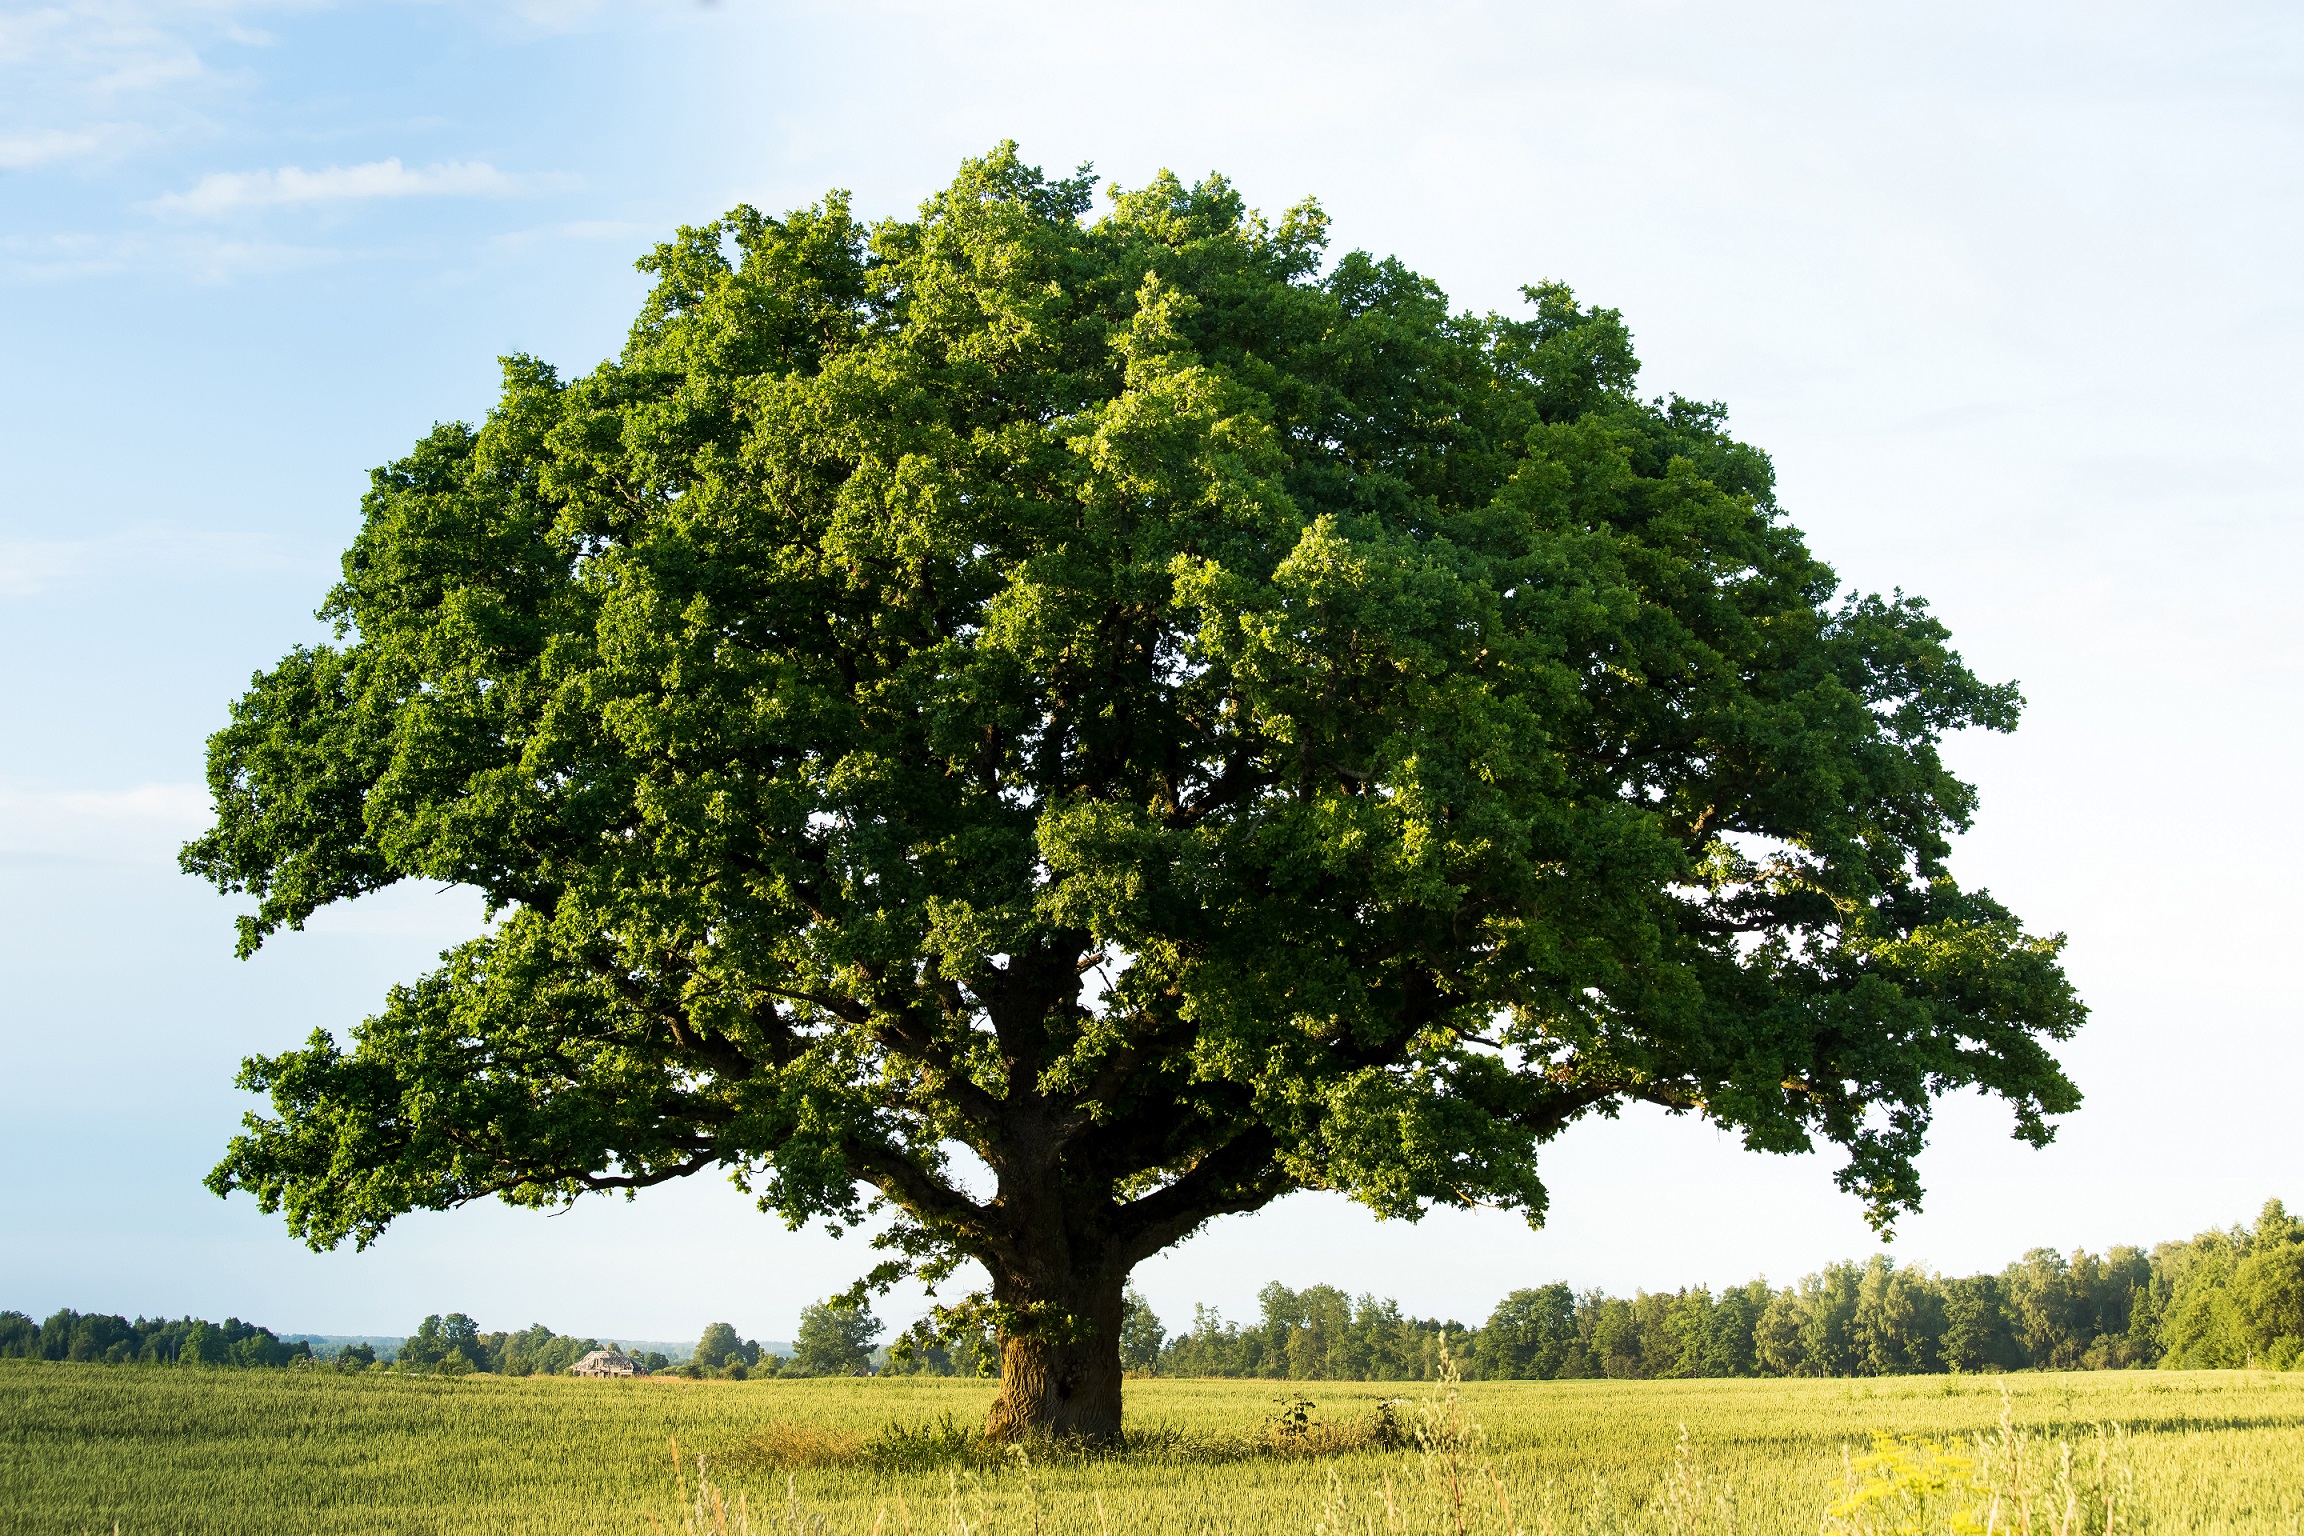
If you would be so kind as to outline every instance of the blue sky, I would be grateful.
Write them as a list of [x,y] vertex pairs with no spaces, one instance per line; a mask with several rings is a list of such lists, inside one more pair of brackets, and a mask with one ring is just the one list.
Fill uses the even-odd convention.
[[[2304,19],[2281,5],[1080,4],[512,4],[12,3],[0,4],[0,1111],[0,1306],[244,1315],[296,1330],[395,1331],[457,1306],[488,1324],[681,1338],[715,1317],[771,1338],[863,1264],[860,1244],[788,1232],[710,1182],[545,1217],[490,1208],[408,1219],[367,1254],[306,1255],[245,1201],[218,1202],[198,1186],[246,1104],[229,1086],[238,1057],[346,1026],[476,920],[459,892],[387,892],[235,963],[227,902],[173,872],[173,847],[202,825],[201,742],[251,672],[308,636],[367,472],[438,420],[479,416],[512,349],[582,370],[617,346],[643,287],[630,262],[654,240],[741,200],[779,210],[846,186],[867,214],[904,214],[965,156],[1008,136],[1051,169],[1088,161],[1121,182],[1222,168],[1266,209],[1318,194],[1343,245],[1401,254],[1470,308],[1510,307],[1519,283],[1556,276],[1628,315],[1653,389],[1727,401],[1736,429],[1774,454],[1791,514],[1853,585],[1929,595],[1982,674],[2021,680],[2031,711],[2017,736],[1954,744],[1985,805],[1959,866],[2044,929],[2062,929],[2094,1020],[2068,1059],[2091,1101],[2044,1154],[2017,1146],[1988,1106],[1950,1104],[1925,1165],[1931,1197],[1893,1251],[1950,1269],[1996,1266],[2028,1246],[2153,1242],[2304,1195],[2292,833],[2304,709],[2304,497],[2290,464],[2304,410]],[[1203,1299],[1241,1315],[1266,1278],[1392,1293],[1412,1312],[1476,1320],[1505,1289],[1556,1278],[1617,1288],[1789,1277],[1871,1243],[1825,1159],[1755,1159],[1703,1127],[1642,1112],[1572,1132],[1549,1161],[1555,1217],[1541,1234],[1498,1212],[1385,1226],[1320,1196],[1220,1224],[1140,1273],[1172,1325]]]

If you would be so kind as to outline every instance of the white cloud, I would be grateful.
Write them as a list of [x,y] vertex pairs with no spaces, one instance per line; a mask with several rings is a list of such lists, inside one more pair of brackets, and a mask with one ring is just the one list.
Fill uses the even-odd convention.
[[277,8],[297,0],[70,0],[62,3],[23,5],[0,0],[0,170],[26,168],[185,141],[214,130],[203,109],[246,83],[238,70],[212,68],[204,55],[222,46],[254,47],[250,34],[233,20],[233,11]]
[[95,91],[113,94],[152,90],[175,82],[200,78],[208,72],[199,55],[188,50],[133,60],[100,76],[90,83]]
[[519,190],[519,180],[481,161],[455,161],[413,170],[394,157],[380,161],[308,172],[299,167],[208,175],[188,191],[164,195],[151,205],[155,211],[211,217],[247,208],[422,196],[506,195]]
[[95,152],[105,142],[106,134],[102,129],[70,131],[52,129],[14,134],[0,134],[0,169],[23,169],[60,160],[76,158]]
[[19,10],[0,18],[0,70],[20,69],[25,77],[14,83],[42,93],[115,92],[132,91],[197,77],[206,72],[195,37],[216,31],[219,8],[110,3],[96,4],[82,2]]
[[0,855],[143,862],[169,861],[183,842],[201,831],[210,821],[210,801],[205,787],[195,783],[157,783],[116,790],[47,787],[20,781],[0,781]]
[[79,540],[0,540],[0,598],[33,598],[92,577],[119,577],[135,569],[172,571],[277,569],[288,559],[275,541],[264,535],[142,526]]
[[598,22],[606,8],[603,0],[510,0],[507,9],[521,21],[542,32],[559,33],[580,30]]
[[0,597],[22,597],[38,595],[68,578],[83,561],[85,546],[74,541],[0,541]]

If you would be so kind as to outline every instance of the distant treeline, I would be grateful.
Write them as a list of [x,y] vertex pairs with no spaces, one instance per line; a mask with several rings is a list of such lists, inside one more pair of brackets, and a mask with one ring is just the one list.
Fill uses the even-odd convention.
[[2304,1224],[2273,1200],[2255,1223],[2143,1250],[2116,1246],[2102,1256],[2037,1249],[1999,1273],[1947,1278],[1882,1257],[1833,1265],[1781,1291],[1759,1280],[1715,1293],[1707,1287],[1615,1297],[1558,1283],[1508,1294],[1482,1327],[1403,1317],[1396,1303],[1320,1284],[1299,1292],[1268,1285],[1256,1323],[1234,1325],[1202,1306],[1191,1330],[1170,1340],[1141,1299],[1131,1296],[1122,1354],[1132,1368],[1174,1375],[1346,1380],[1421,1380],[1436,1375],[1443,1340],[1466,1376],[1490,1379],[1849,1376],[2022,1369],[2304,1367]]
[[692,1377],[787,1377],[889,1375],[986,1376],[997,1372],[997,1349],[988,1337],[946,1337],[926,1343],[909,1337],[894,1348],[874,1344],[885,1328],[867,1305],[838,1300],[804,1306],[790,1355],[775,1354],[753,1341],[740,1339],[731,1324],[711,1323],[679,1371]]
[[[562,1335],[540,1324],[518,1332],[482,1333],[468,1316],[458,1313],[427,1317],[416,1333],[402,1342],[395,1358],[380,1363],[372,1345],[359,1343],[319,1352],[304,1340],[284,1341],[268,1329],[231,1318],[220,1324],[198,1319],[136,1319],[64,1309],[40,1323],[17,1311],[0,1311],[0,1357],[119,1364],[148,1364],[246,1368],[320,1368],[456,1375],[479,1371],[520,1376],[561,1372],[601,1343]],[[651,1369],[668,1364],[663,1354],[644,1357]]]
[[[2024,1369],[2304,1367],[2304,1224],[2273,1200],[2256,1222],[2152,1248],[2115,1247],[2102,1255],[2036,1249],[1999,1273],[1947,1278],[1885,1257],[1833,1265],[1780,1291],[1759,1280],[1715,1293],[1706,1287],[1614,1297],[1558,1283],[1509,1293],[1482,1326],[1404,1316],[1396,1302],[1328,1286],[1264,1288],[1256,1322],[1237,1325],[1200,1306],[1191,1329],[1171,1338],[1143,1298],[1130,1291],[1120,1344],[1126,1366],[1163,1375],[1327,1380],[1433,1380],[1446,1350],[1466,1377],[1490,1379],[1848,1376]],[[387,1363],[364,1343],[323,1354],[244,1321],[135,1319],[62,1310],[39,1324],[20,1312],[0,1311],[0,1357],[250,1368],[382,1369],[427,1374],[555,1375],[603,1344],[536,1325],[516,1332],[483,1332],[462,1312],[430,1316]],[[884,1329],[868,1308],[830,1301],[805,1308],[791,1356],[780,1356],[714,1322],[679,1368],[685,1375],[726,1377],[997,1373],[997,1349],[989,1337],[924,1341],[912,1334],[896,1351],[874,1344]],[[662,1352],[638,1357],[649,1371],[673,1364]]]
[[[595,1349],[618,1347],[595,1340],[559,1334],[541,1323],[515,1332],[482,1332],[468,1315],[456,1312],[426,1317],[416,1333],[403,1341],[390,1367],[405,1373],[456,1375],[477,1372],[511,1376],[561,1373]],[[647,1369],[659,1369],[670,1362],[661,1352],[638,1357]]]
[[284,1342],[269,1330],[231,1317],[220,1324],[196,1318],[129,1320],[116,1315],[79,1313],[65,1308],[37,1324],[25,1313],[0,1310],[0,1357],[243,1368],[279,1368],[314,1361],[313,1351],[306,1342]]

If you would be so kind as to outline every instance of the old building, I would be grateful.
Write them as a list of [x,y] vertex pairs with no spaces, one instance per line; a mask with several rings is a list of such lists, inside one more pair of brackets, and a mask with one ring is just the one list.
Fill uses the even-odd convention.
[[600,1377],[620,1376],[625,1377],[648,1374],[646,1367],[629,1355],[615,1349],[598,1349],[587,1354],[569,1368],[571,1374]]

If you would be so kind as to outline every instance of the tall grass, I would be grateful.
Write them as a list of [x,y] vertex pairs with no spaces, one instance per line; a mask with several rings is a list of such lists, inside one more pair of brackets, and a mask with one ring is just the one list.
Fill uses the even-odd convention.
[[[1855,1488],[1921,1476],[1932,1458],[1966,1457],[2005,1490],[2031,1488],[2031,1504],[2004,1497],[1993,1536],[2095,1533],[2103,1524],[2053,1522],[2094,1505],[2100,1440],[2115,1500],[2112,1529],[2223,1536],[2285,1536],[2304,1507],[2304,1376],[2144,1372],[1834,1381],[1471,1383],[1404,1401],[1366,1385],[1153,1380],[1129,1384],[1130,1441],[1113,1453],[1027,1447],[1021,1457],[987,1448],[976,1433],[992,1389],[985,1383],[929,1379],[728,1382],[523,1380],[145,1371],[0,1360],[0,1532],[151,1533],[635,1533],[695,1529],[937,1536],[1025,1533],[1471,1532],[1574,1536],[1816,1533]],[[1885,1496],[1835,1515],[1849,1534],[1899,1528]],[[1930,1510],[1932,1536],[1976,1501]],[[665,1457],[676,1435],[686,1468],[676,1488]]]
[[[1521,1498],[1489,1452],[1487,1434],[1452,1367],[1444,1365],[1438,1390],[1398,1416],[1388,1401],[1368,1425],[1358,1426],[1349,1451],[1309,1452],[1316,1426],[1303,1399],[1286,1404],[1258,1436],[1162,1441],[1151,1454],[1168,1464],[1322,1455],[1327,1496],[1309,1523],[1282,1527],[1326,1536],[1553,1536],[1735,1536],[1744,1529],[1734,1486],[1707,1473],[1686,1425],[1680,1426],[1671,1461],[1638,1511],[1615,1509],[1602,1483],[1587,1500],[1566,1499],[1554,1483]],[[1820,1479],[1821,1536],[2112,1536],[2144,1529],[2153,1513],[2139,1496],[2130,1441],[2123,1427],[2096,1425],[2081,1442],[2050,1439],[2016,1423],[2015,1395],[2004,1388],[1997,1432],[1974,1435],[1965,1449],[1882,1433],[1861,1457],[1843,1447],[1839,1497]],[[913,1470],[925,1459],[947,1462],[949,1518],[921,1526],[899,1492],[874,1510],[869,1528],[874,1536],[890,1528],[955,1536],[1050,1530],[1056,1512],[1044,1506],[1031,1447],[990,1445],[948,1420],[927,1436],[896,1435]],[[713,1483],[704,1456],[696,1457],[693,1501],[676,1444],[673,1453],[683,1536],[754,1536],[754,1532],[836,1533],[831,1517],[800,1502],[795,1476],[787,1472],[784,1502],[756,1524],[743,1493],[731,1498]],[[1378,1429],[1409,1441],[1406,1453],[1352,1482],[1340,1470],[1353,1450],[1370,1449]],[[853,1441],[837,1452],[820,1441],[794,1447],[809,1458],[840,1454],[848,1463],[889,1466],[888,1438]],[[1143,1448],[1044,1447],[1073,1464],[1141,1461]],[[998,1463],[1013,1469],[1022,1494],[1001,1504],[989,1499],[977,1471]],[[1098,1533],[1114,1529],[1104,1489],[1091,1487]]]

